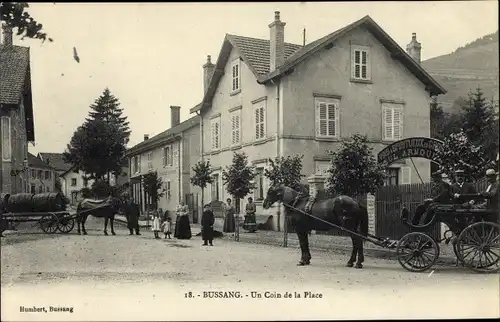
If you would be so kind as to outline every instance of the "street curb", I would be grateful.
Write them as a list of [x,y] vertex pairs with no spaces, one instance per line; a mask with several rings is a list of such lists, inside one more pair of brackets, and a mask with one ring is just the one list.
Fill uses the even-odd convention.
[[[364,252],[365,256],[389,260],[397,260],[397,255],[395,250],[383,249],[377,249],[370,247],[366,247],[366,243],[364,246]],[[248,237],[244,235],[240,234],[240,242],[249,243],[260,244],[278,247],[283,247],[283,242],[275,239],[267,238],[265,239]],[[336,252],[334,251],[351,252],[353,247],[340,244],[332,243],[327,247],[320,245],[310,245],[311,250],[317,251]],[[447,264],[453,263],[456,261],[456,257],[445,256],[441,256],[437,258],[436,264],[446,263]],[[299,248],[298,241],[292,240],[288,240],[288,244],[287,248]],[[230,236],[224,236],[222,239],[234,241],[234,237]]]

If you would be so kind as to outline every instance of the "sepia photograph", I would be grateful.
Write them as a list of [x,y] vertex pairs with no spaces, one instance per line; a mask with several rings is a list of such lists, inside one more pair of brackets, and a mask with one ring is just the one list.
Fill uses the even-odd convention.
[[87,2],[0,2],[0,187],[1,321],[245,321],[434,319],[500,318],[499,80],[498,0],[460,1],[190,2]]

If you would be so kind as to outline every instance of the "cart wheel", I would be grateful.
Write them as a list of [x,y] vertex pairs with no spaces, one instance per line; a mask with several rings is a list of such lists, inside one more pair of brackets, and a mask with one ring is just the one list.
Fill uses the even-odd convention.
[[51,215],[45,215],[40,219],[39,223],[41,228],[45,233],[52,234],[56,232],[57,230],[58,223],[57,218]]
[[74,227],[75,223],[74,219],[72,218],[60,218],[58,223],[57,228],[60,232],[64,233],[68,233],[72,231]]
[[432,237],[426,234],[419,232],[412,232],[405,235],[399,240],[396,251],[399,263],[407,270],[413,272],[421,272],[425,271],[434,265],[439,255],[439,247]]
[[459,236],[457,242],[456,246],[460,261],[468,268],[474,271],[484,273],[499,272],[500,244],[499,237],[500,225],[490,222],[478,222],[465,228]]

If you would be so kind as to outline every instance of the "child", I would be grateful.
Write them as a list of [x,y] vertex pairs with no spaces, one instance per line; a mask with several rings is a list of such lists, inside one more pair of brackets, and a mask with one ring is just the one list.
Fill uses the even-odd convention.
[[172,222],[170,217],[167,217],[166,222],[165,220],[162,225],[163,227],[164,237],[166,240],[168,236],[168,239],[171,239],[171,236]]
[[159,238],[159,236],[158,234],[160,230],[160,220],[159,215],[157,211],[156,210],[153,214],[153,220],[152,229],[154,233],[154,238],[157,239]]

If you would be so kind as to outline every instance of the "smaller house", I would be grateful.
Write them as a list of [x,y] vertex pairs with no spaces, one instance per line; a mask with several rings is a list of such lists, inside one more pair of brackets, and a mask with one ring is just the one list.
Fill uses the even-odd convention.
[[61,153],[50,153],[40,152],[37,157],[54,168],[56,171],[58,175],[60,175],[68,171],[72,166],[72,165],[65,162],[64,163],[63,154]]
[[61,182],[62,192],[70,201],[71,204],[74,205],[79,202],[82,198],[81,190],[86,187],[90,188],[92,186],[93,180],[85,180],[85,173],[81,171],[74,171],[73,166],[65,172],[60,174],[59,177]]
[[53,167],[48,164],[44,162],[39,158],[28,152],[28,176],[29,182],[30,192],[34,194],[36,193],[51,192],[55,191],[56,185],[57,172]]

